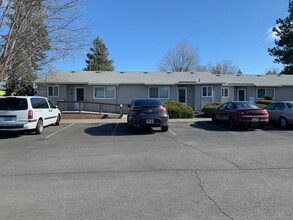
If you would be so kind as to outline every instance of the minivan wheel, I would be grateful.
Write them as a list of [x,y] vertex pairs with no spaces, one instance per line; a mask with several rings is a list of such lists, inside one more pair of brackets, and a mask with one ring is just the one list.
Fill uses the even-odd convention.
[[37,123],[37,125],[35,131],[36,134],[41,134],[43,131],[44,125],[43,127],[43,122],[40,118]]
[[286,128],[288,126],[288,122],[286,118],[282,117],[281,117],[279,121],[279,125],[283,128]]
[[56,120],[55,125],[58,126],[60,125],[60,115],[58,115]]

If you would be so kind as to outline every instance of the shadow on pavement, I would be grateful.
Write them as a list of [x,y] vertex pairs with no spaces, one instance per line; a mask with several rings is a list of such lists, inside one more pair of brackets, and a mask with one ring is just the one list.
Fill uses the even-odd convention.
[[[237,126],[236,128],[230,129],[226,124],[216,123],[215,123],[211,121],[199,121],[189,125],[191,127],[208,131],[214,131],[231,132],[248,132],[257,130],[259,128],[253,127]],[[269,130],[269,128],[267,125],[263,130]]]
[[17,131],[18,132],[14,131],[0,131],[0,139],[11,139],[20,137],[25,133],[21,132]]
[[128,129],[127,123],[118,123],[120,124],[114,123],[110,123],[108,124],[103,124],[96,126],[87,128],[83,131],[87,134],[93,136],[124,136],[143,135],[151,135],[157,132],[162,132],[160,131],[155,129],[149,128],[145,128],[135,129],[130,132]]

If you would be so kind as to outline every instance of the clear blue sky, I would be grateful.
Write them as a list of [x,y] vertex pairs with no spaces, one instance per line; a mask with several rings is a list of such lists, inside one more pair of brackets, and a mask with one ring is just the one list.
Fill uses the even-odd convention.
[[[273,63],[274,58],[268,54],[267,49],[274,46],[274,40],[267,31],[276,25],[276,19],[288,17],[288,0],[88,0],[81,22],[85,22],[92,27],[89,32],[91,41],[98,36],[104,40],[110,54],[109,58],[114,60],[115,71],[156,71],[158,62],[166,53],[170,49],[174,48],[179,41],[186,40],[191,47],[197,48],[202,65],[223,60],[230,60],[246,74],[262,74],[273,67],[278,67],[280,71],[283,66]],[[90,47],[80,54],[78,59],[66,62],[60,62],[56,69],[63,70],[82,70],[85,66],[86,54]]]

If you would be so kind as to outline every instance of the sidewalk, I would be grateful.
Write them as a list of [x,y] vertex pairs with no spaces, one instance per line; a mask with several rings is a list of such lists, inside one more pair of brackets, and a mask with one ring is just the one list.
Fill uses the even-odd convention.
[[[123,115],[123,117],[119,119],[63,119],[62,118],[61,123],[70,123],[68,124],[76,123],[89,124],[93,123],[100,124],[119,123],[127,123],[127,116],[125,115]],[[193,123],[199,121],[211,121],[211,119],[210,118],[206,118],[196,117],[198,118],[180,119],[169,119],[169,122],[172,123]]]

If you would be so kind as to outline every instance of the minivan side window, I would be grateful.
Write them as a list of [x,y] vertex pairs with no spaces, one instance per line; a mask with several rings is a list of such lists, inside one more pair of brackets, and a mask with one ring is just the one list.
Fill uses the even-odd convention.
[[49,106],[45,98],[31,98],[31,103],[33,108],[36,109],[48,109],[49,107]]
[[47,99],[49,103],[50,108],[56,108],[56,105],[49,99]]

